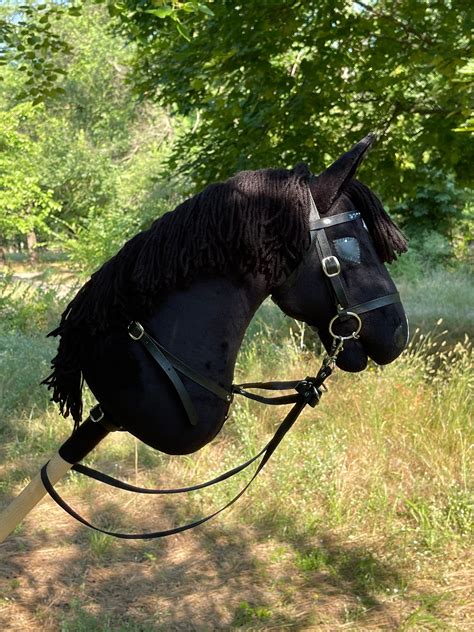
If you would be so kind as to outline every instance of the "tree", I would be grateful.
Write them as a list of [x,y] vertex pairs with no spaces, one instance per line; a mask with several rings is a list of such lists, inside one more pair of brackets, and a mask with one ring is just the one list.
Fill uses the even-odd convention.
[[[472,121],[469,104],[472,68],[468,27],[469,5],[466,0],[402,0],[394,4],[384,0],[347,0],[232,2],[186,2],[179,0],[89,0],[74,4],[62,1],[45,5],[30,2],[24,12],[26,27],[18,17],[24,9],[20,7],[6,23],[11,33],[5,56],[14,62],[8,68],[19,77],[11,93],[17,98],[44,100],[50,121],[35,127],[34,134],[44,138],[43,182],[61,202],[61,216],[82,232],[86,226],[104,226],[100,214],[106,209],[110,228],[118,226],[118,201],[134,211],[129,228],[140,223],[140,213],[149,218],[148,200],[155,199],[153,177],[148,177],[139,206],[129,203],[123,184],[149,160],[155,174],[159,170],[154,141],[143,140],[170,127],[170,118],[175,129],[171,154],[166,146],[160,157],[168,157],[168,171],[186,175],[189,188],[195,188],[243,169],[308,162],[316,173],[369,130],[379,133],[380,143],[364,166],[363,179],[413,227],[413,206],[410,202],[416,195],[419,221],[450,234],[462,208],[472,154]],[[44,57],[46,72],[56,76],[55,91],[36,83],[32,71]],[[449,203],[424,204],[431,195],[442,196],[449,189]],[[29,37],[28,19],[33,31],[47,27],[41,43]],[[150,106],[156,101],[165,111]],[[139,123],[144,112],[147,123]],[[115,40],[108,32],[115,29]]]
[[[28,93],[29,75],[15,62],[4,66],[0,86],[0,237],[3,243],[13,240],[20,236],[33,246],[37,232],[41,241],[51,241],[53,235],[71,235],[82,221],[93,213],[114,205],[117,196],[116,185],[121,163],[132,150],[138,152],[134,127],[138,116],[151,108],[138,105],[124,79],[130,53],[122,39],[109,32],[110,18],[102,7],[88,7],[76,18],[65,12],[61,23],[55,23],[54,38],[70,42],[69,51],[56,51],[54,67],[62,70],[57,76],[57,90],[43,94],[40,104]],[[140,116],[140,126],[145,127],[145,117]],[[14,6],[9,9],[15,16],[18,9]],[[38,19],[37,15],[32,21],[33,30]],[[45,9],[38,8],[40,17]],[[145,138],[149,133],[142,129]]]
[[[392,203],[412,194],[425,178],[421,165],[456,174],[458,183],[466,182],[472,157],[469,135],[454,132],[467,119],[469,92],[463,73],[469,58],[468,19],[470,4],[462,0],[404,0],[394,3],[383,0],[348,1],[344,0],[233,2],[226,0],[208,3],[214,15],[198,14],[189,22],[189,39],[177,36],[172,26],[141,10],[122,20],[122,29],[138,43],[133,79],[139,92],[196,121],[176,143],[170,166],[186,170],[200,185],[242,169],[273,165],[290,165],[305,159],[316,172],[371,129],[378,132],[381,142],[364,168],[364,178]],[[134,2],[125,2],[130,11]]]
[[131,9],[123,2],[112,0],[14,0],[10,0],[0,5],[0,65],[13,64],[25,74],[25,80],[21,91],[17,92],[17,98],[21,100],[32,100],[36,104],[61,93],[60,75],[64,73],[63,65],[57,62],[57,58],[73,52],[70,42],[57,26],[70,16],[81,16],[86,14],[91,5],[104,5],[112,18],[118,16],[125,21],[135,12],[145,12],[155,18],[172,22],[178,33],[185,38],[189,38],[187,26],[182,22],[182,15],[189,17],[189,14],[202,12],[213,15],[205,4],[197,1],[167,0],[145,0],[138,4],[132,3]]
[[58,75],[55,93],[42,94],[41,102],[31,95],[19,100],[28,79],[24,71],[12,62],[3,67],[3,81],[0,85],[0,140],[11,129],[14,136],[4,149],[0,164],[0,240],[11,240],[19,234],[25,236],[32,221],[42,242],[66,249],[74,261],[88,272],[114,253],[125,240],[177,203],[168,175],[163,176],[163,157],[169,153],[168,146],[173,130],[169,117],[162,109],[137,99],[126,79],[135,45],[110,29],[114,21],[104,7],[92,0],[83,4],[80,15],[63,14],[63,19],[55,24],[54,36],[68,42],[69,50],[55,55],[54,66],[65,70]]
[[37,113],[31,105],[22,104],[7,112],[0,112],[0,234],[2,242],[21,235],[26,237],[30,259],[35,258],[36,232],[48,233],[48,220],[59,209],[59,205],[54,199],[52,191],[43,185],[38,168],[40,152],[38,144],[22,131],[22,126],[36,117]]
[[29,99],[38,104],[47,97],[51,97],[59,93],[61,89],[58,85],[58,78],[65,70],[56,64],[56,56],[67,54],[70,50],[68,43],[55,32],[55,26],[64,15],[77,14],[77,8],[67,3],[25,1],[21,2],[11,0],[0,5],[0,36],[2,44],[0,48],[0,66],[12,65],[24,74],[20,89],[18,84],[15,97],[19,100]]

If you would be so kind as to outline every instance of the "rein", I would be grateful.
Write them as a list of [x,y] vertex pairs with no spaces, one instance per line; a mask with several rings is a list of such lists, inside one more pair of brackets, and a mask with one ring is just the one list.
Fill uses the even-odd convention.
[[[326,357],[316,376],[307,378],[298,382],[257,382],[232,386],[232,392],[258,401],[275,405],[294,403],[272,438],[259,453],[240,465],[207,482],[183,488],[167,489],[158,489],[142,488],[126,483],[86,466],[76,463],[72,469],[86,476],[113,487],[136,493],[158,495],[176,494],[194,491],[215,485],[242,471],[261,458],[257,468],[252,476],[238,494],[222,507],[204,518],[171,529],[137,534],[121,533],[107,530],[93,525],[71,508],[59,495],[49,480],[47,474],[47,463],[41,470],[41,479],[47,491],[54,501],[71,516],[86,526],[102,533],[124,539],[154,539],[174,535],[196,527],[212,519],[235,503],[245,492],[263,468],[286,434],[291,428],[307,405],[314,407],[318,404],[323,391],[324,382],[331,375],[337,355],[342,349],[342,345],[334,346],[334,355]],[[264,397],[247,392],[246,388],[258,388],[268,390],[285,390],[291,388],[296,390],[295,394],[278,397]],[[84,422],[83,427],[90,420],[97,424],[102,424],[106,417],[100,406],[96,406],[91,412],[89,419]],[[71,458],[65,443],[61,455],[66,461]],[[110,421],[107,421],[106,431],[110,430]],[[94,413],[99,413],[98,418],[94,417]],[[115,430],[121,429],[115,426]]]
[[[304,263],[315,248],[319,257],[323,271],[328,280],[336,307],[336,314],[329,323],[329,332],[333,339],[331,351],[324,359],[317,375],[300,381],[252,382],[232,386],[229,390],[204,376],[172,354],[148,333],[140,322],[132,321],[128,326],[128,335],[141,344],[154,359],[167,376],[177,393],[192,426],[196,426],[199,422],[197,413],[179,373],[187,377],[230,405],[236,394],[261,403],[273,405],[294,404],[271,439],[260,452],[242,464],[204,483],[182,488],[170,489],[154,489],[137,487],[78,463],[84,456],[80,441],[73,440],[92,428],[98,442],[110,431],[121,430],[108,416],[99,403],[94,407],[85,421],[59,451],[62,458],[73,465],[72,470],[116,488],[142,494],[164,495],[191,492],[218,484],[242,471],[261,458],[254,473],[238,494],[220,509],[201,519],[167,530],[135,534],[113,532],[93,525],[81,516],[62,499],[52,485],[47,474],[47,463],[41,470],[41,479],[45,488],[54,501],[76,520],[97,531],[123,539],[150,539],[170,536],[196,527],[210,520],[232,505],[241,497],[261,471],[286,434],[291,428],[307,405],[314,407],[320,402],[325,380],[330,376],[346,340],[358,338],[362,327],[361,314],[400,301],[398,292],[350,306],[340,274],[342,265],[332,251],[325,229],[338,224],[361,219],[360,213],[352,211],[328,217],[321,218],[310,190],[310,205],[309,225],[311,241],[301,263],[276,291],[284,291],[294,283]],[[353,332],[344,336],[334,333],[334,325],[339,319],[345,320],[354,318],[356,324]],[[295,389],[293,394],[268,397],[253,393],[246,389],[281,390]]]

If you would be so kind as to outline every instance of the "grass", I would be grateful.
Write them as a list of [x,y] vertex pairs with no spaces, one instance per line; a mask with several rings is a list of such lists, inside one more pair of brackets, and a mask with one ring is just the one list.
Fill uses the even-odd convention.
[[264,606],[260,606],[252,605],[245,601],[240,603],[235,613],[234,619],[232,623],[233,627],[240,628],[249,625],[256,621],[264,622],[270,620],[272,615],[271,611]]
[[442,318],[451,340],[461,339],[467,332],[471,337],[474,330],[474,285],[472,281],[472,271],[468,267],[449,270],[441,268],[428,271],[414,281],[403,277],[396,281],[413,330],[418,327],[422,331],[426,332],[432,329],[439,318]]
[[[5,629],[18,618],[25,629],[116,630],[217,629],[329,629],[466,630],[474,622],[471,599],[474,510],[473,502],[472,345],[465,335],[472,324],[461,313],[455,341],[430,302],[424,313],[418,303],[419,290],[436,281],[428,279],[404,290],[423,320],[437,316],[431,332],[415,330],[409,347],[395,363],[386,367],[371,366],[360,376],[336,372],[319,406],[304,413],[245,497],[216,523],[161,543],[121,542],[76,526],[58,510],[51,525],[47,501],[35,510],[39,519],[28,519],[6,546],[8,565],[0,572],[0,623],[5,616]],[[6,502],[56,449],[71,427],[57,415],[37,383],[44,374],[53,348],[29,329],[24,310],[35,309],[25,299],[17,332],[0,325],[2,446],[0,491]],[[260,449],[282,418],[283,412],[238,399],[221,435],[194,457],[176,458],[158,454],[120,432],[101,444],[89,460],[107,471],[142,485],[179,484],[207,479],[245,459]],[[188,498],[158,501],[109,490],[73,474],[60,486],[65,496],[94,522],[122,530],[162,529],[220,506],[239,490],[249,473]],[[250,329],[239,356],[236,380],[248,375],[257,380],[278,377],[299,378],[318,367],[318,348],[305,331],[289,323],[271,304],[265,304]],[[452,287],[464,287],[465,279],[453,280],[448,274],[434,294],[448,301]],[[49,605],[41,590],[52,576],[50,591],[57,606]],[[48,308],[34,312],[44,325],[50,325]],[[443,307],[449,319],[457,315]]]

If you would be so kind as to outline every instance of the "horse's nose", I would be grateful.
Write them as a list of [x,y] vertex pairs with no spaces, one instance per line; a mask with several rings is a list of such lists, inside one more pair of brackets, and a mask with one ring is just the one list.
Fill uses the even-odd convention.
[[377,364],[384,365],[394,361],[402,352],[406,348],[408,340],[408,322],[404,313],[398,315],[395,322],[389,328],[385,322],[379,322],[374,334],[374,329],[368,332],[373,335],[364,334],[364,328],[362,331],[361,339],[368,354]]

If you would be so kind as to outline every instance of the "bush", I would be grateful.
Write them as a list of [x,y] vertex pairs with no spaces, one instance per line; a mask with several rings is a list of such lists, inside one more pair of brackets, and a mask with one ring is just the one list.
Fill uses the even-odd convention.
[[403,278],[409,280],[421,279],[425,276],[427,272],[452,265],[458,262],[454,258],[454,251],[453,246],[448,238],[437,231],[431,230],[424,230],[409,239],[409,248],[408,252],[399,258],[390,268],[390,272],[399,278]]
[[40,382],[50,371],[50,361],[54,354],[56,341],[43,337],[33,336],[19,332],[13,333],[0,332],[0,418],[5,421],[20,415],[29,417],[36,408],[36,414],[45,410],[51,397],[45,387],[40,387]]
[[0,277],[0,332],[16,332],[31,335],[41,332],[46,333],[55,326],[68,300],[68,292],[61,286],[46,284],[35,284],[31,281],[14,281],[10,274],[5,277]]

